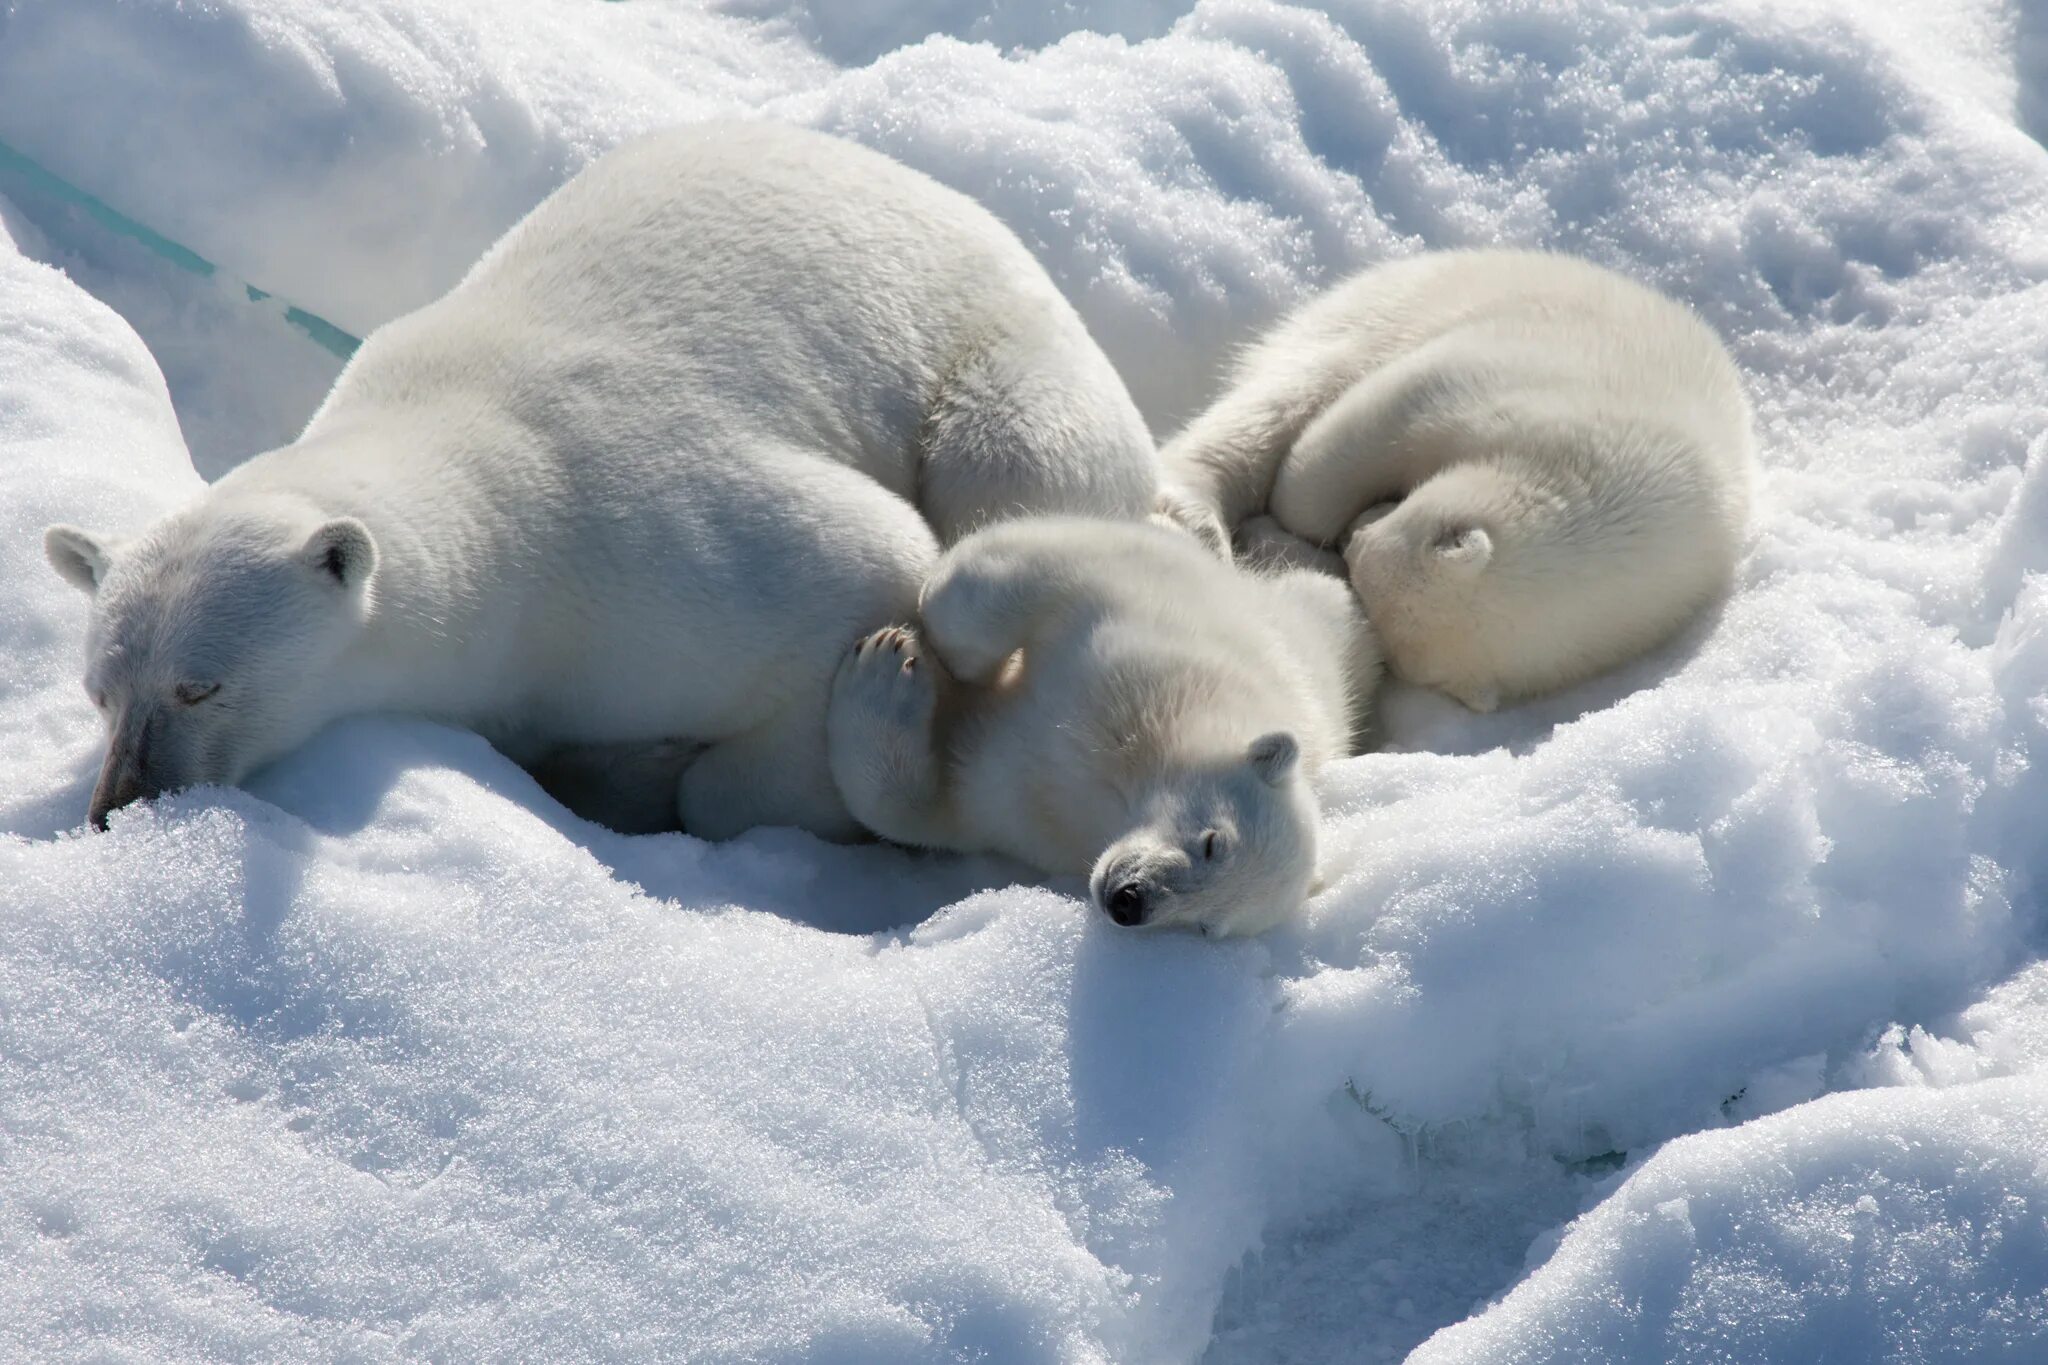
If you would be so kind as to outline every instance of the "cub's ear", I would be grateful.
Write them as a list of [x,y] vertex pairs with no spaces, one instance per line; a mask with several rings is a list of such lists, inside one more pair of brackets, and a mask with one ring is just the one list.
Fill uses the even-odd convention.
[[367,582],[377,567],[378,551],[368,527],[355,517],[341,517],[326,522],[312,532],[300,553],[301,562],[342,588],[354,589]]
[[1295,738],[1288,732],[1274,732],[1261,737],[1253,742],[1248,751],[1248,762],[1263,781],[1270,786],[1279,786],[1296,767],[1299,757],[1299,749]]
[[1438,535],[1431,548],[1441,564],[1465,574],[1477,574],[1489,564],[1493,551],[1491,537],[1485,528],[1450,526]]
[[75,586],[89,594],[94,593],[111,565],[112,549],[88,532],[72,526],[59,524],[47,527],[44,538],[45,556],[60,575]]

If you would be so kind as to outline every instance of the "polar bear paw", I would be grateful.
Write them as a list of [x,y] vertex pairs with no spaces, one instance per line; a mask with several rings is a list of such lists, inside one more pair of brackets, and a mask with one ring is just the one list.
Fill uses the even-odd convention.
[[835,681],[831,704],[835,727],[845,732],[860,729],[877,748],[893,749],[906,742],[927,741],[939,700],[942,669],[911,627],[898,625],[881,629],[861,639],[842,662]]
[[855,817],[879,834],[908,844],[945,845],[941,766],[933,743],[937,711],[950,680],[912,628],[892,625],[863,638],[841,662],[833,687],[827,726],[832,774]]

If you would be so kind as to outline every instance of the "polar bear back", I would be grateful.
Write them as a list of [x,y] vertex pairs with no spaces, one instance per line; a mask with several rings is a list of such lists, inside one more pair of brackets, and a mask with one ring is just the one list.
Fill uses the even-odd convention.
[[926,478],[924,426],[954,376],[993,347],[1023,384],[1043,369],[1062,436],[1026,453],[1040,465],[1026,474],[1046,486],[1077,484],[1078,511],[1139,516],[1150,504],[1151,440],[1114,371],[1033,257],[1004,226],[971,200],[892,160],[853,144],[777,124],[711,123],[649,136],[603,156],[509,232],[447,297],[381,329],[367,341],[309,427],[309,437],[361,410],[472,393],[547,435],[566,460],[606,460],[623,485],[682,472],[715,480],[764,442],[845,462],[914,503]]

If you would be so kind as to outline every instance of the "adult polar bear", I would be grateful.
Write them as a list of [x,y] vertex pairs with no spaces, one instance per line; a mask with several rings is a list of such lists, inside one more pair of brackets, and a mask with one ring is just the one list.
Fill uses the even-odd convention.
[[1234,533],[1247,551],[1303,560],[1300,541],[1344,552],[1311,557],[1352,579],[1396,672],[1478,708],[1576,682],[1653,648],[1728,585],[1746,524],[1754,459],[1748,406],[1737,371],[1715,335],[1680,305],[1616,274],[1568,257],[1512,250],[1433,253],[1368,270],[1306,306],[1247,351],[1227,392],[1166,447],[1162,509],[1199,532]]
[[990,520],[1028,511],[1142,517],[1154,499],[1154,447],[1123,386],[1070,307],[1017,238],[974,202],[880,155],[822,135],[770,125],[711,124],[654,136],[613,151],[579,174],[510,231],[448,296],[372,334],[296,443],[247,461],[185,507],[124,542],[53,526],[45,547],[61,574],[94,593],[86,682],[111,736],[89,817],[181,785],[233,783],[343,713],[402,710],[469,726],[527,765],[563,747],[693,742],[674,797],[684,827],[714,839],[762,823],[794,824],[834,838],[858,832],[829,776],[823,726],[833,674],[848,639],[908,614],[938,545]]

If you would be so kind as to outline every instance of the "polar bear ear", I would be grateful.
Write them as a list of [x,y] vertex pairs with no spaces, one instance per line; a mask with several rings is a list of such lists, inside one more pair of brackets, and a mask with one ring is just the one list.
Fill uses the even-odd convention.
[[59,524],[47,527],[44,539],[46,558],[61,576],[78,588],[90,594],[95,592],[111,564],[111,548],[87,531],[72,526]]
[[1465,574],[1477,574],[1489,564],[1493,551],[1492,539],[1483,527],[1450,526],[1438,535],[1432,547],[1440,562]]
[[1279,786],[1296,767],[1299,757],[1299,749],[1295,738],[1288,732],[1275,732],[1260,737],[1252,743],[1248,751],[1248,760],[1255,772],[1269,786]]
[[378,552],[368,527],[355,517],[341,517],[324,523],[313,531],[300,552],[300,561],[342,588],[355,588],[367,581],[378,565]]

